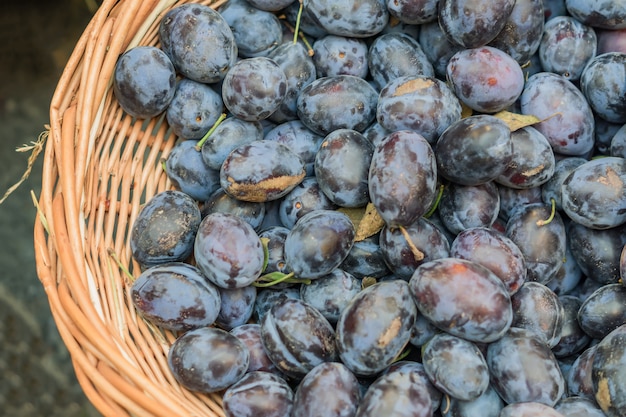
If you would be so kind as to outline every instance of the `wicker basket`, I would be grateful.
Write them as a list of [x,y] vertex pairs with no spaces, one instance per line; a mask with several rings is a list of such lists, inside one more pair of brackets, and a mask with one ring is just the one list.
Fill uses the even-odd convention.
[[[167,353],[175,335],[155,328],[137,316],[129,297],[129,279],[120,266],[125,266],[137,276],[140,267],[132,261],[128,232],[143,203],[156,193],[171,187],[160,162],[173,147],[176,138],[160,120],[136,122],[122,111],[113,96],[112,76],[117,57],[133,45],[158,45],[158,25],[165,12],[183,1],[163,0],[105,0],[80,39],[67,64],[51,102],[49,135],[45,150],[39,212],[34,227],[34,244],[38,275],[46,291],[57,327],[71,355],[77,378],[87,397],[101,413],[107,416],[224,416],[220,395],[200,395],[187,391],[176,382],[167,366]],[[217,7],[216,1],[199,2]]]

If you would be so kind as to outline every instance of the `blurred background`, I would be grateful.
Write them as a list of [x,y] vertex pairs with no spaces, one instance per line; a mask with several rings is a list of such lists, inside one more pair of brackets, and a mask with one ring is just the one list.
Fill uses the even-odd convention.
[[[33,224],[36,212],[31,196],[31,191],[38,196],[41,188],[41,175],[42,155],[39,156],[28,179],[0,205],[0,316],[0,414],[11,417],[32,416],[97,416],[98,414],[85,397],[76,380],[69,356],[52,319],[46,296],[36,274],[33,244]],[[96,8],[96,0],[3,0],[0,4],[0,196],[19,180],[27,167],[29,153],[15,150],[36,140],[49,120],[49,104],[60,75],[70,54]]]

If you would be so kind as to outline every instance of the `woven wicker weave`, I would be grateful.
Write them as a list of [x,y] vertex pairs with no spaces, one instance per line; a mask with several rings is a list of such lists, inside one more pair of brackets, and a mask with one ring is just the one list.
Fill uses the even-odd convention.
[[[88,398],[101,413],[107,416],[224,416],[219,395],[199,395],[185,390],[174,379],[167,366],[167,352],[174,336],[150,326],[136,315],[129,297],[129,277],[122,272],[118,262],[138,276],[139,267],[132,260],[129,245],[129,230],[143,203],[153,195],[171,187],[159,163],[170,151],[176,139],[159,120],[136,123],[121,110],[112,94],[112,74],[118,56],[133,45],[158,45],[158,25],[163,14],[181,1],[138,0],[118,1],[105,0],[79,40],[59,82],[51,103],[50,114],[50,130],[45,152],[39,211],[34,227],[34,242],[38,275],[46,291],[57,327],[71,355],[78,380]],[[215,8],[217,2],[203,1]]]

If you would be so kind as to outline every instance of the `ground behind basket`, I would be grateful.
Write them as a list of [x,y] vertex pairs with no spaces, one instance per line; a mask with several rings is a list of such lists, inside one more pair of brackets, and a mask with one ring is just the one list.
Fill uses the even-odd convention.
[[[36,276],[33,243],[33,226],[35,210],[30,194],[32,189],[38,196],[41,186],[41,158],[39,158],[29,179],[18,188],[0,207],[0,379],[0,414],[13,417],[32,416],[92,417],[99,415],[86,399],[76,380],[67,351],[60,338],[50,314],[47,298]],[[48,107],[58,78],[73,47],[92,14],[85,0],[8,0],[0,4],[0,195],[20,178],[27,165],[28,153],[16,153],[16,148],[36,140],[49,120]]]

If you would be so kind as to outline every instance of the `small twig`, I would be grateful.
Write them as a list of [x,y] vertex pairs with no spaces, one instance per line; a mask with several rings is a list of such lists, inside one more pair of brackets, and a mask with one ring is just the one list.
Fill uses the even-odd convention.
[[28,145],[26,144],[16,149],[17,152],[32,152],[28,159],[27,167],[20,180],[8,189],[0,200],[0,204],[2,204],[29,176],[36,161],[38,156],[42,151],[49,134],[49,129],[46,125],[47,130],[40,133],[37,140]]
[[120,269],[129,278],[130,282],[134,282],[135,278],[126,266],[122,263],[120,259],[113,249],[109,248],[111,249],[108,249],[108,253],[113,259],[116,263]]
[[45,216],[39,205],[37,198],[33,190],[31,190],[31,197],[35,206],[41,222],[48,235],[50,234],[50,232],[49,225]]

